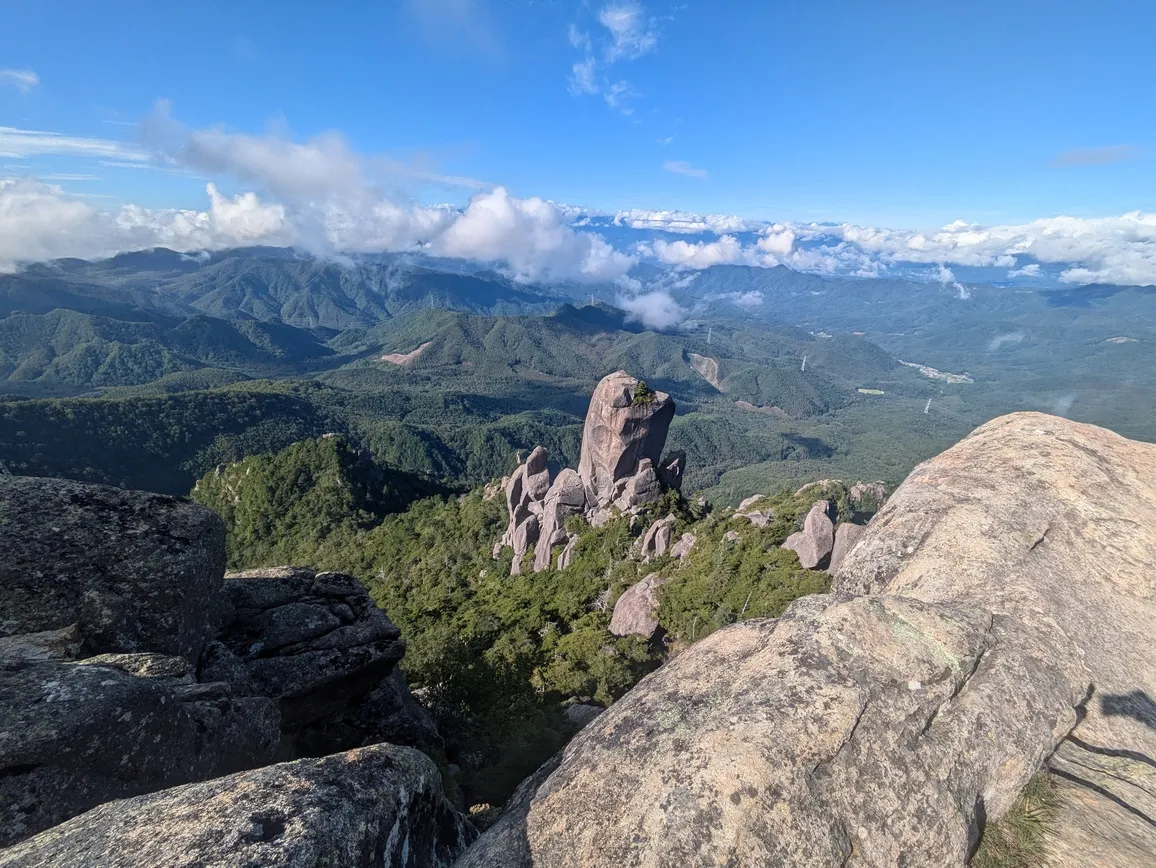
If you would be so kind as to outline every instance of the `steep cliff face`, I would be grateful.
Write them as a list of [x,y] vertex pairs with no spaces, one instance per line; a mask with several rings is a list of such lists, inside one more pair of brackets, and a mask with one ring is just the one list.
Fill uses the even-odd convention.
[[844,558],[830,594],[799,599],[780,619],[744,622],[716,632],[646,679],[580,734],[459,862],[460,866],[554,866],[893,865],[964,866],[988,824],[1002,815],[1045,762],[1067,795],[1049,844],[1053,865],[1149,866],[1156,847],[1151,756],[1156,756],[1156,645],[1150,637],[1156,613],[1156,446],[1132,442],[1100,429],[1038,414],[1017,414],[994,421],[912,473]]
[[652,468],[659,465],[671,421],[675,413],[674,401],[665,393],[639,390],[646,387],[624,371],[618,371],[603,378],[594,391],[584,424],[578,472],[586,492],[587,500],[591,508],[607,507],[622,495],[622,482],[636,475],[642,461],[648,460]]

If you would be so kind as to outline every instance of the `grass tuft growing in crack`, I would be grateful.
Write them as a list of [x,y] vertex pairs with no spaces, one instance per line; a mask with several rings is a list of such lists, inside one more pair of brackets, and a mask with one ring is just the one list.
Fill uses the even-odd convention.
[[1045,771],[1040,771],[1031,780],[1013,807],[997,822],[988,824],[984,830],[980,845],[970,863],[971,868],[1045,868],[1045,842],[1052,825],[1059,799],[1052,777]]

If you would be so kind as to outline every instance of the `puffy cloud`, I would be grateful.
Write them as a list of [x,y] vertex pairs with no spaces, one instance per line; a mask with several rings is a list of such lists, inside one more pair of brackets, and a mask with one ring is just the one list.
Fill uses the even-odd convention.
[[0,180],[0,271],[14,271],[20,262],[66,257],[99,258],[125,251],[164,246],[180,251],[211,249],[250,244],[289,244],[294,240],[281,207],[261,204],[252,193],[231,198],[221,195],[211,183],[207,191],[211,200],[208,210],[157,210],[128,205],[114,211],[100,211],[85,201],[65,195],[59,187],[29,178]]
[[708,178],[708,172],[703,169],[694,167],[690,163],[680,160],[668,160],[663,163],[663,169],[669,172],[683,175],[694,178],[703,179]]
[[666,290],[659,289],[637,294],[620,294],[617,300],[617,305],[628,312],[628,320],[639,322],[645,327],[661,331],[672,328],[682,323],[686,317],[686,312]]
[[[188,251],[255,244],[294,245],[318,254],[417,250],[505,265],[516,279],[622,282],[635,261],[594,232],[579,231],[571,224],[583,212],[536,198],[519,199],[500,187],[474,196],[465,208],[423,205],[384,192],[380,179],[394,167],[355,153],[339,134],[326,134],[300,144],[276,135],[250,136],[220,129],[190,130],[172,120],[163,106],[145,125],[144,136],[155,149],[155,164],[191,168],[210,177],[230,177],[251,188],[231,198],[209,183],[207,210],[152,210],[129,204],[117,210],[99,210],[55,187],[28,178],[4,182],[0,195],[0,263],[9,270],[18,262],[66,256],[101,257],[125,250],[159,246]],[[43,134],[58,145],[59,137]]]
[[502,260],[509,263],[516,276],[527,279],[579,279],[611,281],[624,276],[633,264],[632,258],[617,251],[598,235],[576,231],[569,224],[562,210],[553,204],[537,198],[519,199],[510,196],[503,187],[475,196],[465,210],[430,246],[433,251],[444,255],[479,260]]
[[692,269],[703,269],[722,264],[758,264],[757,260],[750,248],[744,248],[740,241],[733,235],[723,235],[715,242],[689,242],[681,240],[670,242],[663,240],[658,240],[639,247],[640,251],[651,254],[663,264]]
[[776,258],[786,258],[792,253],[796,237],[795,232],[789,227],[777,223],[766,228],[762,236],[757,243],[757,247],[764,252]]
[[40,84],[39,76],[34,71],[27,69],[0,69],[0,85],[10,85],[25,93]]
[[1023,277],[1039,277],[1041,272],[1041,266],[1037,263],[1032,263],[1026,265],[1021,268],[1009,270],[1006,275],[1010,278]]

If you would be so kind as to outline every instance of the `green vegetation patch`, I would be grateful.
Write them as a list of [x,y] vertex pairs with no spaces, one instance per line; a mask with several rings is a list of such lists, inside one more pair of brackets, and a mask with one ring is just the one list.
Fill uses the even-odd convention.
[[980,845],[970,863],[973,868],[1044,868],[1047,863],[1045,857],[1046,841],[1060,800],[1053,781],[1047,770],[1042,770],[1033,777],[1017,801],[1003,818],[985,827]]

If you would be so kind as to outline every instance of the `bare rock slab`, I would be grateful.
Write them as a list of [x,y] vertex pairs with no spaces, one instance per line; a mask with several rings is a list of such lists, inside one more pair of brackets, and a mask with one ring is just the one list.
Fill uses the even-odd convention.
[[4,542],[4,556],[0,561],[0,636],[36,633],[79,625],[82,654],[148,651],[179,655],[195,662],[213,629],[214,604],[220,589],[225,562],[223,522],[209,510],[177,498],[55,479],[0,476],[0,537]]
[[1156,445],[1132,442],[1102,429],[1040,414],[1023,413],[995,419],[943,454],[917,467],[873,520],[833,577],[833,594],[798,599],[779,620],[746,621],[711,634],[650,675],[573,740],[552,765],[527,783],[510,810],[461,859],[462,868],[608,868],[620,865],[707,868],[738,865],[963,867],[971,857],[988,823],[1001,817],[1044,763],[1061,779],[1064,798],[1047,844],[1051,866],[1151,866],[1156,847],[1153,758],[1156,752]]
[[445,799],[436,765],[417,750],[381,744],[319,759],[281,764],[104,805],[0,853],[0,867],[15,868],[46,866],[73,868],[311,868],[324,865],[351,868],[438,868],[449,865],[476,834]]

